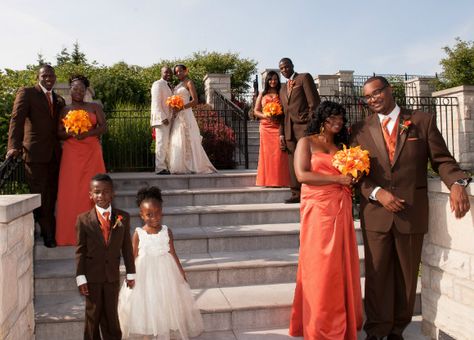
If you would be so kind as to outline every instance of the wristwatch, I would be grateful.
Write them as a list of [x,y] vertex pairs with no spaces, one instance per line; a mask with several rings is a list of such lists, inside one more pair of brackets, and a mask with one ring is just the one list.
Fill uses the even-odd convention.
[[459,185],[465,187],[467,187],[471,180],[471,178],[463,178],[465,179],[460,179],[454,182],[453,184]]

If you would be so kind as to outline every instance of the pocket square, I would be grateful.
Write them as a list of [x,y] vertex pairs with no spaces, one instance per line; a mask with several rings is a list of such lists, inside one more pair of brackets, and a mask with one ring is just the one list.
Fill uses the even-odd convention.
[[412,138],[407,138],[407,141],[415,141],[420,139],[417,137],[410,137]]

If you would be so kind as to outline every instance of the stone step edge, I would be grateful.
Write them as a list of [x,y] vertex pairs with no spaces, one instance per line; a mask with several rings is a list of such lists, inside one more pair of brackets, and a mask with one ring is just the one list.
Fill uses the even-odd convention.
[[171,179],[183,179],[187,178],[191,179],[206,178],[222,178],[243,177],[256,176],[256,169],[239,169],[237,170],[220,170],[216,173],[208,174],[178,174],[162,175],[158,175],[154,172],[119,172],[107,173],[113,180],[139,180],[152,178],[153,179],[158,179],[162,180]]
[[[213,271],[237,269],[272,268],[292,266],[296,266],[298,262],[298,249],[288,248],[282,248],[278,249],[257,250],[242,252],[215,252],[199,254],[187,254],[179,256],[185,272]],[[74,278],[75,259],[41,260],[35,261],[35,268],[34,279]],[[49,272],[49,266],[61,267],[61,269],[68,268],[73,269],[68,271],[66,270],[53,273]],[[360,262],[364,261],[364,249],[362,245],[358,245],[358,253]],[[125,275],[125,267],[121,264],[120,269],[121,274]],[[245,254],[244,257],[238,255],[234,256],[236,253]],[[201,260],[206,264],[195,263]]]
[[[192,289],[194,297],[197,297],[196,301],[202,314],[225,313],[237,311],[253,311],[286,308],[290,308],[292,304],[292,300],[294,293],[295,283],[278,283],[272,284],[209,288],[204,288]],[[84,313],[83,309],[84,301],[77,290],[73,301],[69,303],[69,308],[77,315],[69,315],[60,317],[46,313],[40,310],[35,306],[35,320],[37,324],[46,323],[54,323],[84,321]],[[254,300],[251,304],[245,304],[239,299],[240,306],[232,306],[232,290],[240,290],[247,289],[251,291],[261,299],[269,299],[268,300],[256,305]],[[217,296],[218,301],[215,308],[202,306],[204,303],[199,298],[205,294]],[[39,295],[35,297],[35,304],[42,303],[43,299],[50,300],[52,295],[69,297],[70,301],[72,292],[67,292],[59,294],[49,294]],[[287,296],[281,296],[281,300],[277,301],[272,300],[272,297],[267,298],[269,293],[284,289]],[[416,293],[418,300],[421,296],[421,280],[418,278],[417,291]],[[364,292],[365,278],[361,278],[361,289],[362,297],[364,300]],[[81,313],[76,312],[81,309]],[[40,315],[36,313],[45,313]]]
[[[166,195],[189,194],[227,194],[254,192],[289,192],[290,189],[286,187],[272,188],[257,186],[244,186],[242,187],[233,187],[211,188],[204,188],[182,189],[166,189],[161,191],[162,195],[166,196]],[[136,195],[137,190],[115,190],[115,196],[125,196]]]
[[[258,203],[253,204],[229,204],[219,205],[197,206],[188,206],[166,207],[163,208],[163,215],[178,215],[201,214],[201,213],[208,214],[213,214],[243,212],[255,212],[278,211],[295,211],[300,209],[300,204],[270,203]],[[139,216],[139,208],[124,208],[123,210],[127,211],[131,216]]]

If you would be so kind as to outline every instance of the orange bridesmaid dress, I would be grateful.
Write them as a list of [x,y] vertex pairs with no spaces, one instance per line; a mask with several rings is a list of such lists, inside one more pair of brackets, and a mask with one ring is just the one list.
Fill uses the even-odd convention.
[[[314,186],[303,184],[301,191],[301,218],[300,247],[296,286],[290,321],[289,334],[293,336],[304,336],[305,340],[317,339],[322,340],[337,339],[357,340],[357,330],[361,329],[363,320],[359,270],[359,262],[356,239],[352,215],[352,202],[350,189],[337,184]],[[331,175],[341,173],[331,165],[333,155],[317,152],[312,154],[311,167],[313,172]]]
[[[280,149],[280,133],[279,131],[280,123],[270,119],[262,119],[259,126],[260,136],[259,157],[257,170],[256,185],[259,186],[269,186],[286,187],[290,186],[290,179],[288,161],[288,154]],[[262,99],[262,108],[266,104],[273,101],[279,102],[278,96],[272,97],[269,95],[265,95]]]
[[[94,136],[79,140],[71,137],[64,142],[60,166],[56,212],[56,241],[58,246],[76,245],[76,231],[75,226],[77,215],[81,213],[89,210],[93,207],[93,203],[89,197],[89,188],[91,178],[98,173],[105,173],[105,167],[102,154],[102,149],[98,137]],[[95,114],[89,112],[89,117],[93,126],[98,122]]]

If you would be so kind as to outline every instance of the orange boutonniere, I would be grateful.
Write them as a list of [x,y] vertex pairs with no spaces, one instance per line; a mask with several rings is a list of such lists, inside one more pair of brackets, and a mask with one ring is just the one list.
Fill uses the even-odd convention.
[[123,217],[122,215],[118,215],[116,218],[114,225],[113,224],[112,229],[115,229],[118,225],[118,227],[122,227],[122,225],[123,225],[121,221],[122,221]]
[[401,122],[399,126],[400,130],[400,135],[404,133],[404,132],[408,130],[412,123],[410,120],[405,120]]

